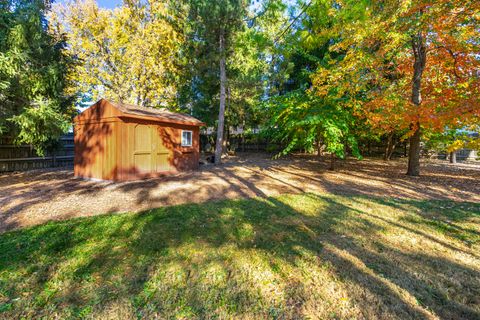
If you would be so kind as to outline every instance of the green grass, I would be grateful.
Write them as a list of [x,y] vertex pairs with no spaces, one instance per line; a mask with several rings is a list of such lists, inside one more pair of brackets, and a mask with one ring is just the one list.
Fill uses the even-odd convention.
[[270,318],[274,319],[309,318],[439,318],[466,319],[480,318],[480,204],[448,201],[419,201],[308,194],[259,199],[231,200],[160,208],[139,214],[116,214],[51,223],[0,235],[0,318],[101,318],[106,319],[157,318]]

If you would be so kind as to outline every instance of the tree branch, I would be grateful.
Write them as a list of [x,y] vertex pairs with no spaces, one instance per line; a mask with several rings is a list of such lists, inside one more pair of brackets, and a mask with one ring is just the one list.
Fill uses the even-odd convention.
[[437,50],[441,50],[442,49],[449,53],[449,54],[453,59],[454,60],[453,71],[454,74],[457,79],[461,79],[462,78],[457,72],[457,56],[458,54],[453,52],[451,49],[445,46],[441,45],[442,46],[437,46],[430,50],[429,51]]
[[303,5],[301,12],[297,15],[283,31],[275,38],[274,43],[277,43],[280,39],[292,26],[305,12],[308,7],[312,4],[313,0],[308,3]]

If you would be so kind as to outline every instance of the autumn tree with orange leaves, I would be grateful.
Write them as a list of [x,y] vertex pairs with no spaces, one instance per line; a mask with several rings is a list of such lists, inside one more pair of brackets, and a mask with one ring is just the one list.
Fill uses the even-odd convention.
[[330,49],[343,55],[343,59],[332,59],[327,67],[320,67],[312,76],[312,91],[320,97],[333,96],[345,98],[345,107],[351,107],[358,116],[365,117],[372,126],[387,133],[392,130],[404,130],[410,143],[407,175],[419,176],[421,139],[424,132],[441,132],[446,129],[458,128],[478,121],[480,114],[480,2],[475,0],[459,1],[436,0],[432,1],[402,1],[398,0],[374,1],[345,0],[341,1],[316,1],[317,9],[323,9],[331,27],[321,29],[313,36],[333,38]]

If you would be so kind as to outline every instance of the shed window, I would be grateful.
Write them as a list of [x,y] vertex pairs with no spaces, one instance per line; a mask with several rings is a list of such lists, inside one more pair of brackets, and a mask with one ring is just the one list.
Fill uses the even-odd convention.
[[181,145],[184,146],[192,146],[192,131],[188,131],[184,130],[182,132],[182,136]]

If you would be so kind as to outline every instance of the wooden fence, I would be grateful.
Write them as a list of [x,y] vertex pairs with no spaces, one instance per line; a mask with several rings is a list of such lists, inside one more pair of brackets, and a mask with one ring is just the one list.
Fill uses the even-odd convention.
[[9,137],[4,137],[0,139],[0,172],[23,171],[35,169],[57,167],[64,167],[73,166],[74,154],[74,145],[73,134],[67,134],[60,138],[60,148],[56,151],[47,153],[43,158],[37,155],[32,147],[28,145],[14,145]]
[[[456,152],[456,159],[460,161],[473,161],[480,160],[478,153],[476,150],[466,149],[462,149],[457,151]],[[449,159],[449,154],[445,153],[446,152],[442,152],[440,153],[436,153],[431,156],[431,157],[444,160]]]
[[[13,144],[9,138],[0,138],[0,172],[23,171],[35,169],[58,167],[69,167],[73,166],[74,156],[74,143],[73,134],[67,134],[60,139],[61,147],[53,153],[47,153],[45,157],[39,157],[31,146],[27,145],[18,146]],[[259,137],[255,137],[248,139],[242,139],[239,137],[231,137],[229,143],[231,150],[251,152],[265,151],[273,153],[280,151],[284,147],[273,143]],[[471,160],[478,159],[478,155],[474,150],[463,150],[457,151],[457,160]],[[373,145],[368,147],[368,153],[366,146],[362,152],[366,155],[381,155],[385,146]],[[210,139],[204,135],[201,135],[201,150],[208,151],[206,147],[214,144],[214,140]],[[405,155],[406,149],[403,144],[396,148],[397,156]],[[445,154],[435,154],[433,157],[444,159],[448,156]]]

